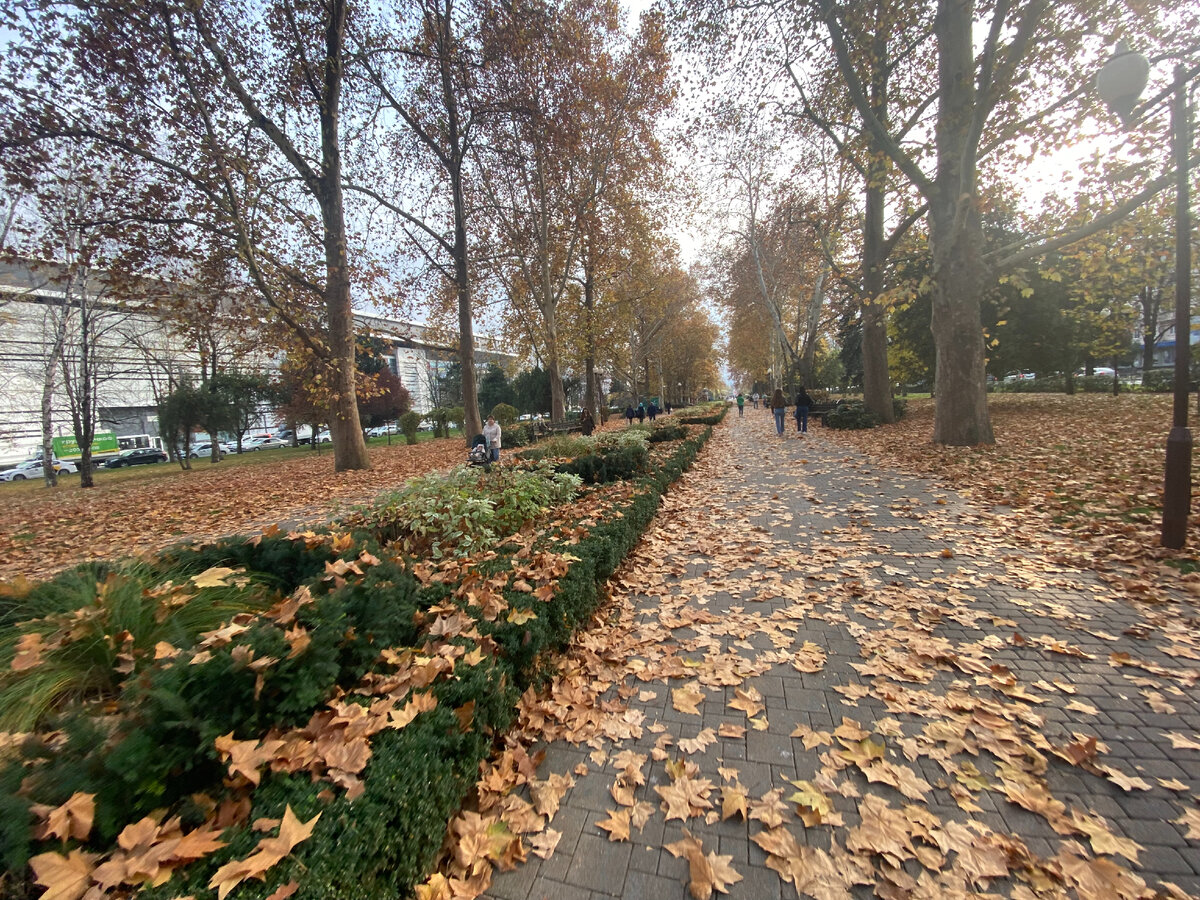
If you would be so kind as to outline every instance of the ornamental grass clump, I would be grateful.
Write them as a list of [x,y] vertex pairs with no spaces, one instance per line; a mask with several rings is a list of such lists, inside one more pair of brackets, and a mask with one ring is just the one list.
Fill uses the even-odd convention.
[[531,468],[493,467],[489,470],[461,466],[447,473],[434,473],[411,480],[401,489],[378,496],[370,505],[356,510],[341,521],[345,526],[372,531],[381,543],[394,545],[411,557],[438,559],[471,556],[516,533],[551,507],[572,498],[580,486],[579,477],[555,472],[543,465]]

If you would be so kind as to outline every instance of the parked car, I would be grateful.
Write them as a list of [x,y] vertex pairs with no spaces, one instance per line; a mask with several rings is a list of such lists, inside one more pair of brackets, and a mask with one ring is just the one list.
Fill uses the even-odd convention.
[[277,438],[271,437],[256,437],[242,442],[242,452],[252,452],[260,450],[284,448],[289,445],[286,442]]
[[108,460],[104,463],[105,468],[118,468],[163,462],[168,460],[167,454],[161,450],[154,448],[133,448],[122,452],[115,457]]
[[373,427],[366,432],[369,437],[379,437],[391,434],[393,435],[398,433],[398,427],[394,422],[389,424]]
[[[1092,374],[1097,377],[1106,377],[1111,378],[1116,374],[1113,368],[1109,367],[1094,367]],[[1075,372],[1075,377],[1083,377],[1087,375],[1086,368],[1081,368]]]
[[[211,457],[213,444],[209,442],[203,442],[192,446],[188,454],[190,458]],[[220,456],[226,455],[232,451],[228,445],[219,441],[216,445],[219,449]]]
[[317,436],[317,442],[322,443],[331,442],[332,438],[328,428],[319,432]]
[[1006,374],[1003,379],[1003,383],[1013,383],[1018,381],[1033,380],[1037,377],[1035,374],[1030,372],[1014,371]]
[[[0,473],[0,481],[21,481],[43,477],[42,459],[32,459],[21,462],[12,469]],[[78,471],[77,467],[69,461],[61,461],[56,459],[52,461],[55,471],[59,474],[72,474]]]
[[312,439],[312,435],[311,428],[304,426],[297,431],[289,428],[284,428],[278,431],[275,436],[289,445],[292,443],[294,437],[296,443],[302,445],[311,443]]

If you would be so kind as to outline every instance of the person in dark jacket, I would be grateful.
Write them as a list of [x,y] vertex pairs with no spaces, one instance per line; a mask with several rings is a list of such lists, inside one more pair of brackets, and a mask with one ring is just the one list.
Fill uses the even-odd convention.
[[644,422],[646,415],[646,408],[644,403],[640,402],[637,408],[636,415],[640,424]]
[[807,433],[807,422],[809,409],[813,404],[812,398],[809,395],[803,385],[801,385],[796,400],[796,406],[794,414],[796,419],[798,432]]
[[647,409],[649,419],[652,423],[655,422],[658,411],[658,407],[652,400]]
[[580,425],[582,434],[589,437],[593,432],[595,428],[595,423],[590,411],[585,408],[581,414]]
[[634,409],[632,405],[628,405],[625,413],[625,417],[627,420],[627,424],[631,426],[636,414]]
[[774,415],[777,432],[781,437],[784,433],[784,421],[786,409],[786,400],[781,389],[777,388],[771,398],[771,408]]

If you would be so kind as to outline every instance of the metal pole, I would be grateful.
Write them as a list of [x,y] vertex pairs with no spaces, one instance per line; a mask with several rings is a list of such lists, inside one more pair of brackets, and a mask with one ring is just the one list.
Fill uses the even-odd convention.
[[1190,377],[1190,337],[1191,273],[1189,198],[1189,167],[1191,128],[1186,91],[1186,73],[1183,65],[1176,65],[1172,112],[1172,132],[1177,175],[1176,222],[1175,368],[1174,373],[1173,426],[1167,439],[1161,543],[1165,547],[1178,550],[1185,545],[1191,504],[1191,471],[1192,437],[1188,425],[1188,401]]

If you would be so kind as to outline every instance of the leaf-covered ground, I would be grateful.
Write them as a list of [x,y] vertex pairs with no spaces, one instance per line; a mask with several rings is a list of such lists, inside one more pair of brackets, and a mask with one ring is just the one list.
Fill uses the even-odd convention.
[[1200,616],[1188,593],[1159,587],[1155,604],[1075,563],[1070,539],[1039,532],[1034,518],[973,502],[935,482],[906,475],[832,442],[826,432],[776,438],[769,417],[748,412],[721,429],[699,463],[672,492],[637,552],[611,582],[612,603],[559,661],[549,686],[521,698],[521,726],[482,774],[475,802],[450,825],[443,868],[418,893],[425,899],[472,895],[497,865],[488,896],[508,900],[553,896],[812,898],[1176,898],[1200,895]]
[[121,478],[108,478],[102,470],[95,489],[0,491],[0,579],[43,578],[67,566],[87,560],[119,557],[157,550],[184,539],[206,540],[278,523],[326,522],[334,505],[359,502],[422,473],[465,462],[462,439],[450,438],[407,446],[403,442],[370,448],[372,469],[335,474],[331,454],[260,453],[246,466],[195,460],[190,472],[163,465],[143,468],[155,471],[121,471]]
[[[980,448],[943,447],[932,443],[934,401],[913,399],[902,422],[869,431],[825,433],[831,441],[863,451],[875,459],[909,473],[932,476],[981,503],[1010,506],[1023,527],[1031,532],[1070,533],[1076,548],[1059,548],[1074,553],[1077,561],[1102,557],[1110,565],[1151,566],[1150,575],[1163,574],[1156,564],[1169,559],[1192,570],[1200,559],[1200,518],[1193,514],[1187,547],[1179,553],[1159,548],[1165,444],[1171,421],[1171,396],[1126,393],[1119,396],[1103,395],[996,394],[988,398],[997,444]],[[1200,492],[1200,451],[1193,454],[1193,512]]]

